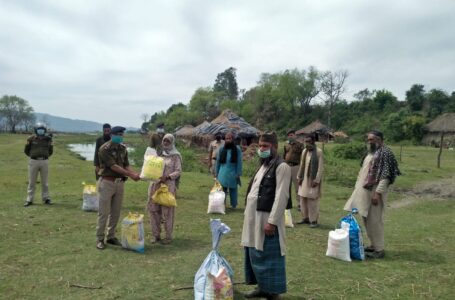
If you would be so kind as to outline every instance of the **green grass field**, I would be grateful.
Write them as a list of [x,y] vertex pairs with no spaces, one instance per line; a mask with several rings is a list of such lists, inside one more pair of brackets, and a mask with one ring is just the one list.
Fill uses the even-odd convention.
[[[91,162],[82,160],[68,150],[66,144],[70,142],[92,142],[96,137],[71,135],[55,137],[55,150],[50,162],[50,194],[55,204],[49,207],[41,204],[39,187],[36,196],[36,205],[26,208],[22,206],[26,196],[27,182],[27,158],[23,152],[26,136],[1,134],[0,139],[0,229],[0,299],[193,299],[192,289],[176,289],[192,286],[195,273],[211,248],[211,236],[208,223],[210,218],[219,218],[233,229],[221,242],[220,252],[230,263],[235,273],[235,282],[243,282],[243,250],[239,243],[243,219],[243,200],[240,200],[240,208],[225,215],[207,215],[207,198],[213,179],[206,173],[184,172],[178,193],[174,243],[168,246],[150,244],[150,228],[145,210],[147,183],[127,181],[122,214],[122,219],[129,211],[145,213],[146,253],[140,254],[111,246],[103,251],[95,249],[96,214],[82,211],[82,182],[94,182],[94,169]],[[341,209],[352,191],[359,166],[359,161],[339,161],[332,158],[327,165],[321,205],[321,227],[313,229],[301,225],[287,229],[287,267],[288,292],[283,299],[453,299],[455,295],[455,202],[453,197],[434,201],[439,196],[426,193],[416,203],[396,208],[389,208],[386,213],[386,258],[382,260],[346,263],[325,256],[328,233],[346,213]],[[455,151],[443,151],[442,169],[435,169],[438,148],[404,147],[400,167],[404,175],[399,178],[390,195],[390,204],[402,201],[415,188],[430,182],[443,181],[455,186]],[[238,283],[235,287],[235,298],[243,299],[241,294],[252,288]],[[144,142],[140,137],[127,135],[124,140],[144,148]],[[249,178],[245,177],[238,197],[243,199]],[[292,209],[294,220],[300,219],[298,212]],[[326,146],[327,155],[330,155],[330,146]],[[400,148],[393,148],[397,155]],[[85,286],[93,289],[72,286]]]

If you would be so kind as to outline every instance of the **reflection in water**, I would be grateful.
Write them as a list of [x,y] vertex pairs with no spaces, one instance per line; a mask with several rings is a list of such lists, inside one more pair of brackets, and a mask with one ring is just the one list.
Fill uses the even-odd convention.
[[94,143],[92,144],[69,144],[68,146],[72,152],[74,152],[85,158],[88,161],[93,161],[94,157],[95,148],[96,144]]
[[[88,161],[93,161],[96,144],[97,143],[92,143],[94,144],[69,144],[68,146],[71,151],[76,153],[83,157]],[[134,148],[130,147],[127,147],[128,151],[129,152],[135,151],[134,150]],[[130,158],[130,163],[133,163],[131,159]]]

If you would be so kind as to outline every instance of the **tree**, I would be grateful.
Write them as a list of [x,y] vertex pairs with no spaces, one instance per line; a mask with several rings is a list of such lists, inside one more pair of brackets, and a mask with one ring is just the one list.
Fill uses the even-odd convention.
[[216,103],[215,94],[209,86],[208,88],[201,88],[197,89],[191,98],[189,105],[189,111],[199,113],[200,117],[201,115],[202,120],[210,120],[216,117],[220,112],[220,110]]
[[0,100],[0,116],[4,117],[7,129],[8,127],[11,133],[15,133],[18,126],[29,120],[33,117],[33,108],[29,105],[27,101],[23,99],[16,96],[10,96],[4,95]]
[[385,90],[382,90],[376,91],[375,95],[372,99],[375,104],[378,111],[380,112],[386,109],[387,108],[393,108],[398,101],[397,99],[391,92],[384,89]]
[[325,72],[322,76],[321,87],[321,91],[322,91],[325,102],[328,109],[328,120],[327,124],[329,128],[331,125],[331,117],[332,111],[334,104],[340,100],[340,96],[345,92],[345,81],[348,76],[348,72],[345,70],[341,70],[333,73],[330,71]]
[[411,111],[421,111],[423,107],[425,100],[425,94],[424,85],[418,84],[414,84],[409,91],[406,91],[406,101]]
[[237,83],[236,78],[236,68],[230,67],[223,72],[218,74],[213,87],[213,90],[216,94],[220,105],[222,101],[229,99],[238,99],[239,92]]
[[432,89],[427,95],[428,102],[429,104],[429,108],[428,117],[432,119],[433,118],[439,115],[444,112],[449,105],[450,99],[450,98],[446,92],[442,90],[438,89]]

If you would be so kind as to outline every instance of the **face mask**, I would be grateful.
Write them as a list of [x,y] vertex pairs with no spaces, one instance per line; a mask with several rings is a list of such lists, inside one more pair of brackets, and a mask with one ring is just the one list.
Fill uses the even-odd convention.
[[162,128],[157,128],[156,132],[159,133],[164,133],[164,129]]
[[291,143],[293,143],[295,140],[295,138],[288,138],[288,142]]
[[112,142],[116,144],[121,144],[123,142],[123,138],[122,136],[114,135],[111,138]]
[[37,129],[36,133],[37,131],[37,135],[44,135],[45,131],[45,129]]
[[271,150],[269,149],[265,151],[261,151],[259,148],[257,151],[258,156],[261,158],[266,158],[270,157],[271,153]]

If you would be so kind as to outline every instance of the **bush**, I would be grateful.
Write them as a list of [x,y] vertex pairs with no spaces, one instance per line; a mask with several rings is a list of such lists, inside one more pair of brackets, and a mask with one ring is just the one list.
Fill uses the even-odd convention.
[[342,144],[334,146],[332,150],[335,157],[341,158],[344,159],[361,159],[364,155],[366,151],[365,145],[363,143],[355,142],[351,142],[353,143]]

